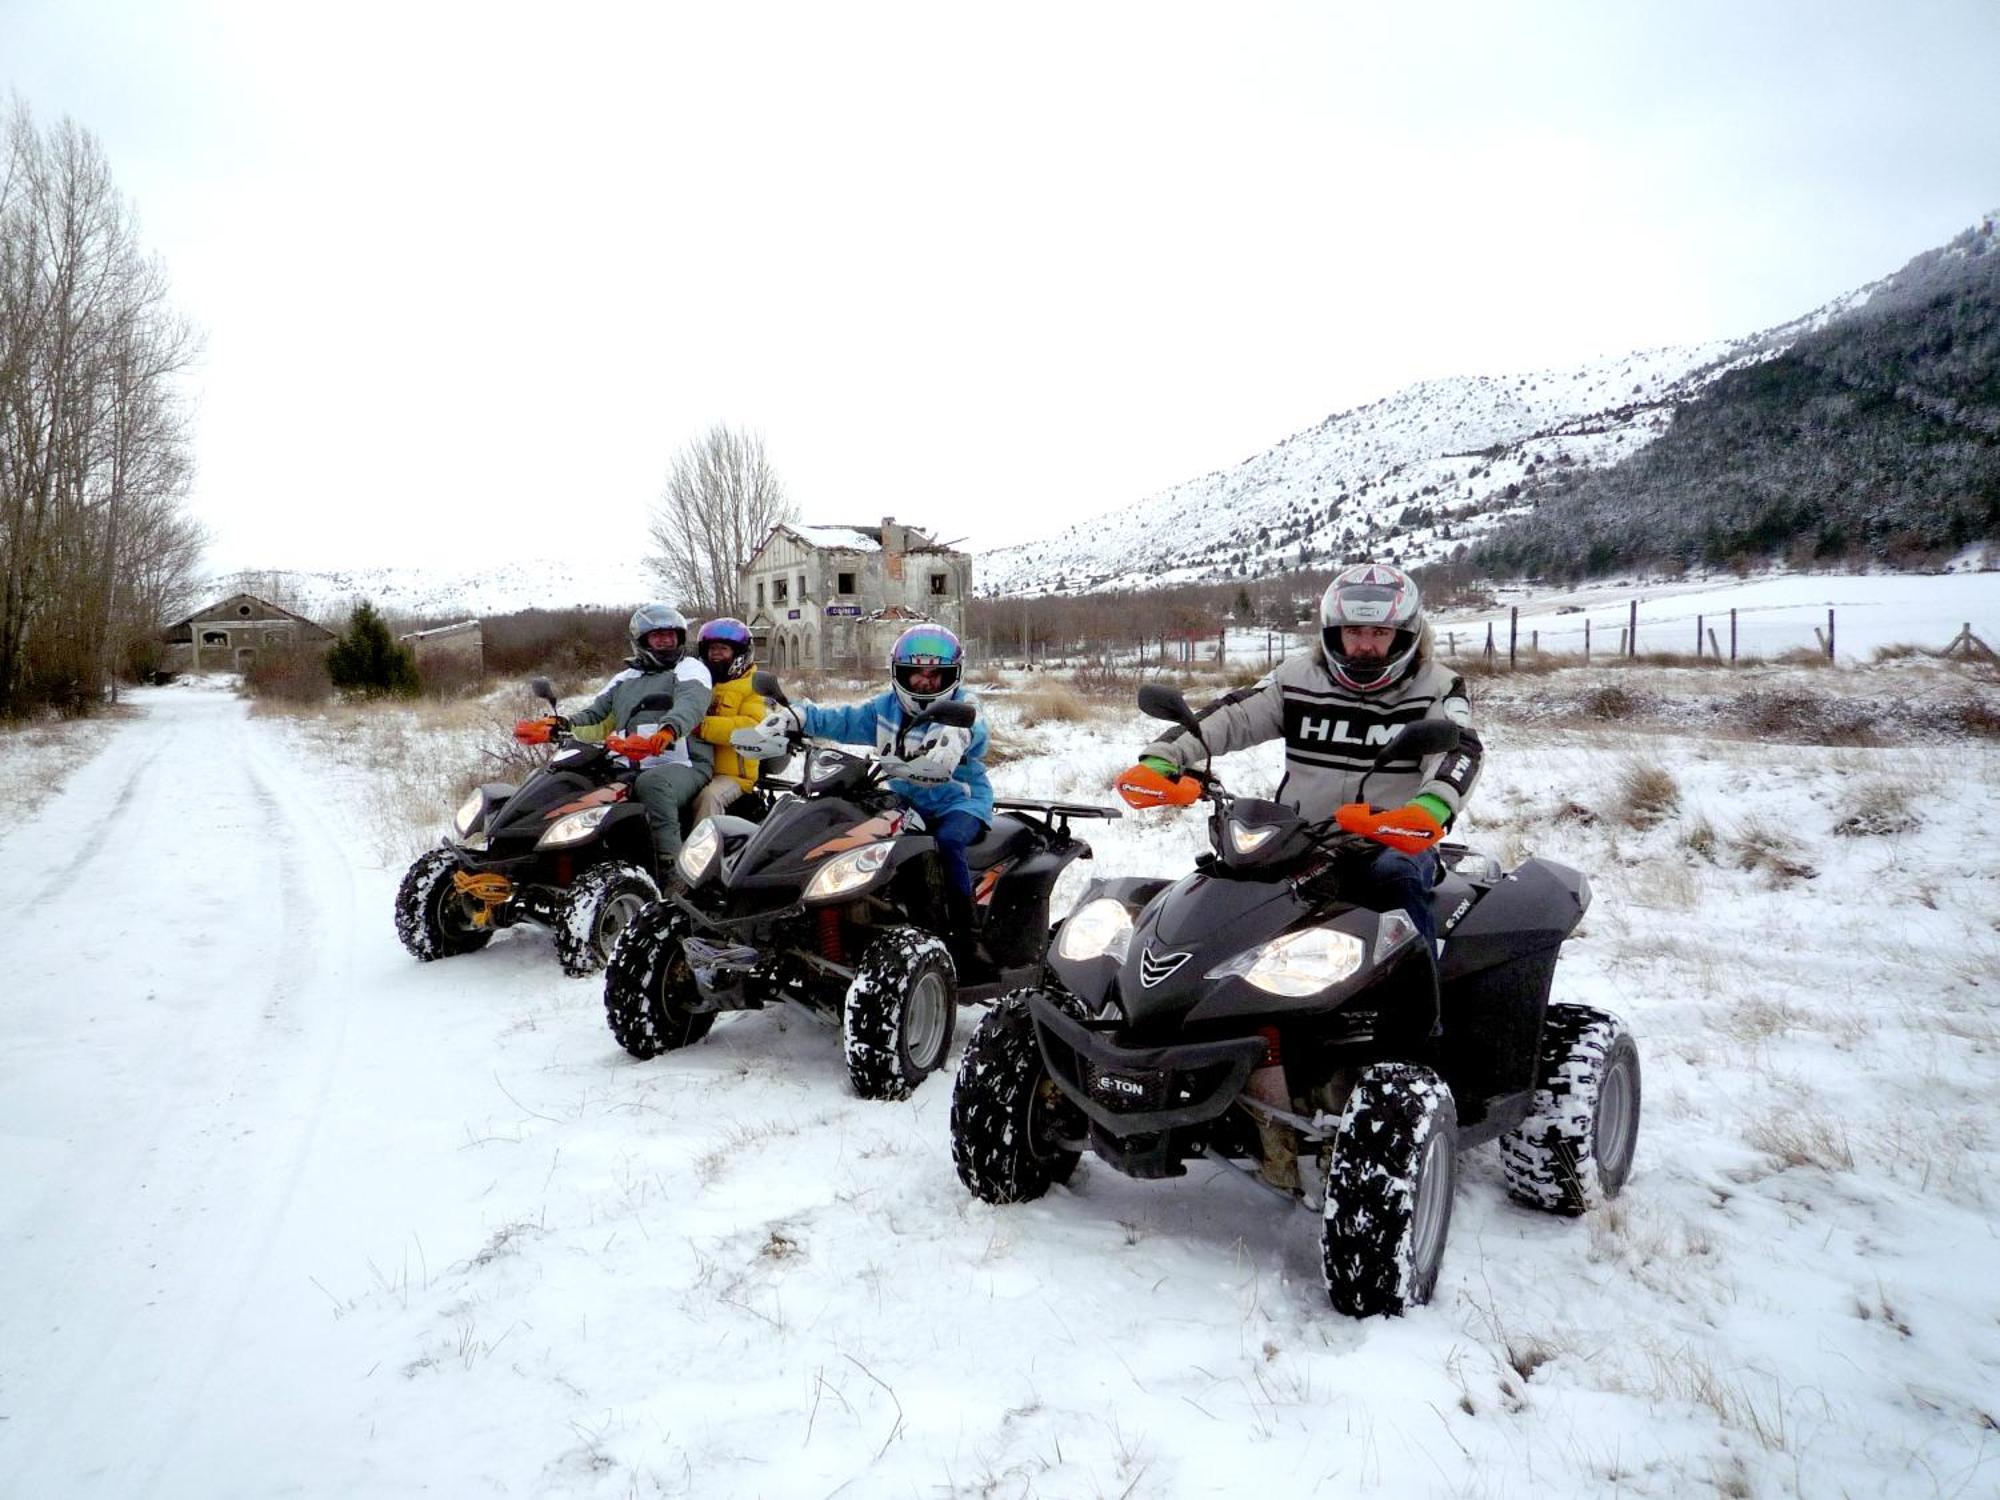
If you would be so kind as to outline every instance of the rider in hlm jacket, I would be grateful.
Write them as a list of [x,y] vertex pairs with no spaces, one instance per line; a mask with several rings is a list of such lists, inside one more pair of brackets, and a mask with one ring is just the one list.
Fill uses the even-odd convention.
[[[1482,752],[1463,679],[1432,657],[1432,638],[1415,581],[1395,566],[1367,564],[1343,570],[1328,587],[1321,602],[1321,641],[1309,652],[1291,657],[1253,686],[1222,697],[1198,714],[1208,748],[1218,755],[1282,736],[1286,746],[1286,774],[1275,796],[1313,821],[1334,819],[1356,831],[1392,827],[1415,853],[1384,847],[1345,887],[1350,898],[1379,911],[1401,907],[1435,948],[1436,932],[1429,896],[1437,878],[1436,856],[1427,848],[1457,816],[1479,773]],[[1378,750],[1404,725],[1427,718],[1450,719],[1463,731],[1457,748],[1438,756],[1386,762],[1368,781],[1369,802],[1391,810],[1371,815],[1354,801]],[[1191,735],[1180,731],[1145,747],[1141,762],[1170,777],[1200,763],[1201,751]]]

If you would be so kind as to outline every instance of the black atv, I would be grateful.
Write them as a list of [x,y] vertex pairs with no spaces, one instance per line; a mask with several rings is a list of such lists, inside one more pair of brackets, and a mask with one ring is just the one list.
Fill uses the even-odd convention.
[[[394,903],[397,933],[408,952],[425,961],[477,951],[500,929],[528,921],[551,929],[562,970],[575,977],[601,969],[619,935],[659,893],[662,878],[643,805],[630,795],[638,764],[599,745],[568,737],[569,720],[554,714],[559,739],[546,763],[518,784],[487,782],[470,795],[456,813],[455,837],[417,858],[404,877]],[[557,702],[548,678],[535,678],[529,688],[554,711]],[[748,815],[764,810],[766,799],[753,793],[736,804]],[[640,703],[633,713],[670,706],[665,698]]]
[[[1181,880],[1124,879],[1093,882],[1059,930],[1039,985],[1002,999],[969,1042],[957,1075],[951,1117],[954,1160],[963,1184],[988,1203],[1028,1201],[1069,1177],[1085,1149],[1133,1178],[1178,1177],[1192,1156],[1220,1158],[1321,1214],[1323,1275],[1333,1306],[1353,1316],[1400,1312],[1432,1296],[1449,1228],[1458,1151],[1497,1137],[1510,1194],[1532,1207],[1574,1216],[1619,1193],[1631,1169],[1642,1101],[1638,1049],[1618,1018],[1586,1006],[1548,1002],[1558,951],[1590,904],[1584,875],[1538,857],[1503,875],[1491,858],[1447,843],[1433,903],[1444,952],[1434,956],[1405,911],[1376,912],[1342,898],[1351,871],[1380,847],[1273,801],[1233,796],[1206,772],[1212,850]],[[1376,756],[1377,767],[1451,749],[1457,726],[1427,720],[1402,729]],[[1141,710],[1200,733],[1180,693],[1152,684],[1140,691]]]
[[[610,1030],[629,1054],[642,1059],[698,1042],[722,1012],[762,1008],[770,1000],[789,999],[841,1025],[851,1085],[864,1098],[903,1098],[944,1061],[954,1029],[956,1003],[989,999],[1034,979],[1049,938],[1049,894],[1062,869],[1092,851],[1069,831],[1073,819],[1119,817],[1117,809],[1041,801],[999,800],[992,828],[967,854],[975,879],[978,961],[993,972],[962,982],[945,942],[947,902],[934,845],[920,817],[885,785],[905,769],[903,736],[890,756],[794,738],[808,745],[800,790],[778,802],[760,826],[728,814],[704,821],[689,838],[677,863],[683,885],[640,913],[606,965],[605,1001]],[[974,706],[950,700],[909,721],[902,736],[927,723],[970,727]],[[756,690],[770,701],[786,701],[774,678],[760,673]]]

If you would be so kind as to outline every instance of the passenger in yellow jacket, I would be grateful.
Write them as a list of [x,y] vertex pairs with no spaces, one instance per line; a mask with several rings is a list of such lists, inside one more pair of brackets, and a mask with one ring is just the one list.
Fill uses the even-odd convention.
[[715,747],[714,775],[694,800],[692,816],[695,821],[721,813],[756,782],[760,762],[746,757],[730,743],[733,731],[754,728],[767,714],[767,706],[752,685],[751,637],[748,628],[740,619],[720,618],[704,624],[697,635],[696,656],[712,678],[714,691],[709,713],[700,722],[695,733],[701,740]]

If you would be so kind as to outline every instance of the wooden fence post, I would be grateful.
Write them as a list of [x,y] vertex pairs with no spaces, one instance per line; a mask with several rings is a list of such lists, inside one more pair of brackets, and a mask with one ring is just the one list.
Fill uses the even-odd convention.
[[1510,606],[1509,659],[1510,671],[1515,667],[1518,635],[1518,606]]
[[1627,645],[1625,654],[1631,657],[1636,657],[1637,615],[1637,601],[1635,597],[1630,603],[1628,632],[1626,637]]
[[1585,666],[1589,664],[1591,653],[1591,622],[1587,615],[1583,625],[1584,638],[1583,657]]
[[1831,606],[1828,610],[1826,637],[1826,652],[1828,660],[1833,661],[1835,654],[1835,611]]
[[1697,617],[1696,640],[1696,655],[1698,660],[1702,659],[1703,651],[1703,616],[1698,613]]
[[1709,643],[1713,654],[1718,663],[1721,661],[1721,654],[1719,645],[1716,641],[1714,630],[1711,628],[1708,633]]
[[1731,642],[1729,654],[1729,659],[1732,664],[1738,660],[1737,611],[1733,606],[1729,611],[1730,621],[1729,625]]
[[1486,665],[1490,668],[1493,662],[1495,651],[1494,628],[1493,622],[1489,621],[1486,641],[1484,651],[1484,658]]

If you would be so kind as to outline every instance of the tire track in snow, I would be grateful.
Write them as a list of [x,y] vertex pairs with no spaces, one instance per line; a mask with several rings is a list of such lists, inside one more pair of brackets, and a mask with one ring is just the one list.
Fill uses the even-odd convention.
[[[314,817],[304,772],[263,752],[270,731],[231,700],[177,695],[109,741],[108,754],[39,812],[8,848],[29,883],[39,918],[16,953],[56,974],[93,945],[107,952],[84,995],[43,986],[28,998],[37,1060],[23,1076],[39,1084],[89,1078],[90,1108],[73,1085],[41,1117],[21,1100],[0,1101],[0,1141],[13,1128],[40,1153],[51,1214],[0,1215],[9,1234],[70,1247],[60,1258],[97,1271],[86,1299],[59,1283],[16,1287],[25,1304],[0,1314],[0,1344],[34,1342],[37,1383],[0,1382],[0,1465],[30,1493],[152,1493],[196,1480],[200,1466],[171,1469],[193,1430],[217,1427],[214,1375],[258,1320],[312,1293],[302,1274],[274,1289],[272,1258],[294,1212],[342,1061],[355,873],[323,816]],[[96,1436],[106,1411],[122,1409],[131,1441],[107,1462]],[[51,850],[66,853],[48,877]]]
[[[165,1440],[154,1448],[149,1487],[173,1487],[170,1480],[196,1414],[210,1399],[210,1386],[237,1342],[235,1336],[260,1294],[303,1294],[304,1286],[273,1287],[275,1252],[291,1220],[342,1070],[347,1035],[354,936],[355,872],[342,845],[329,828],[323,802],[302,784],[296,761],[269,755],[263,725],[253,720],[240,765],[277,862],[278,937],[263,956],[269,977],[259,1013],[265,1021],[305,1050],[312,1078],[304,1105],[281,1127],[293,1133],[265,1163],[262,1200],[211,1282],[225,1289],[221,1304],[201,1329],[172,1402],[175,1411],[163,1425]],[[297,1078],[296,1059],[286,1072]]]

